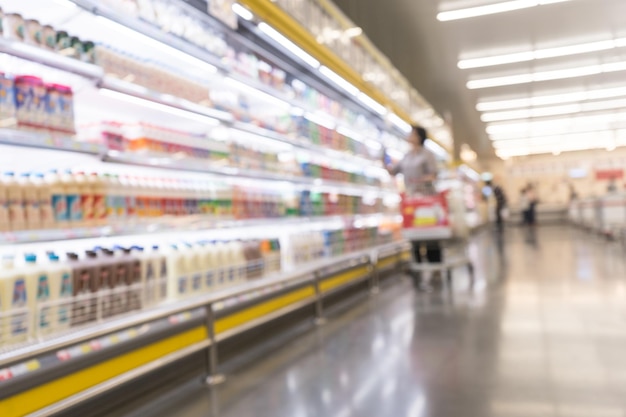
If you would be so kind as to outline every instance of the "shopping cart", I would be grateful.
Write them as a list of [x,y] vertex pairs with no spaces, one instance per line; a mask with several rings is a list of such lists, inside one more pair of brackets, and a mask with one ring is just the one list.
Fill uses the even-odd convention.
[[402,236],[415,246],[420,247],[437,244],[442,249],[442,257],[440,263],[418,262],[414,257],[407,267],[411,273],[429,273],[440,272],[451,283],[453,270],[459,267],[467,267],[472,285],[474,281],[474,268],[468,253],[468,240],[469,234],[463,210],[463,205],[455,201],[449,190],[433,195],[403,195],[401,205],[403,220]]

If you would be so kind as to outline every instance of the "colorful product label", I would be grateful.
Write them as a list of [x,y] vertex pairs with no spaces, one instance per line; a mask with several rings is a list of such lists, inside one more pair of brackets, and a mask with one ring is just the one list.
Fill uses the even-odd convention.
[[68,215],[68,219],[73,222],[80,221],[83,219],[83,216],[81,204],[81,195],[68,195],[67,198]]
[[[61,286],[60,295],[62,299],[66,299],[71,297],[73,293],[73,288],[71,275],[68,273],[64,273],[61,278]],[[61,305],[58,310],[58,324],[68,324],[70,318],[69,309],[67,305]]]
[[64,195],[52,195],[52,205],[54,220],[60,222],[69,220],[69,216],[67,202],[67,197]]
[[[18,309],[26,307],[27,303],[26,283],[24,278],[20,277],[14,281],[12,301],[11,305],[13,309]],[[28,331],[28,314],[24,313],[25,314],[16,314],[12,316],[11,323],[11,335],[16,336],[26,334]]]
[[107,214],[107,209],[106,200],[104,196],[98,194],[93,196],[93,218],[97,220],[101,220],[106,218]]
[[[50,296],[50,293],[48,277],[47,275],[42,275],[38,277],[37,294],[37,302],[42,303],[49,300]],[[51,308],[48,306],[41,308],[38,323],[38,328],[46,328],[50,327],[51,319]]]
[[82,218],[85,220],[93,220],[95,215],[94,204],[94,195],[81,195]]

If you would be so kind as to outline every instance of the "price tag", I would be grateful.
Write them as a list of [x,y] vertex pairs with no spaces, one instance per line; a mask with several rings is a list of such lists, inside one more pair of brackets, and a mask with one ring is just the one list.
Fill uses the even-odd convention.
[[14,376],[13,375],[10,369],[6,368],[0,370],[0,381],[5,381],[10,379]]

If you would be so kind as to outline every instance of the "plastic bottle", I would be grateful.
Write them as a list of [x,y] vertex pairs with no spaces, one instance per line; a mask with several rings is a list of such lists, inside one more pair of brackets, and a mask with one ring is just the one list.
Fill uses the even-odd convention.
[[36,230],[41,229],[41,218],[40,214],[38,193],[37,187],[31,179],[31,173],[24,173],[19,176],[18,184],[22,192],[24,210],[25,224],[25,229]]
[[69,227],[81,227],[83,220],[83,214],[81,204],[80,186],[75,177],[70,170],[66,170],[61,177],[61,181],[65,190],[67,202],[68,217]]
[[38,206],[39,210],[40,228],[43,229],[51,229],[55,227],[54,216],[52,205],[52,196],[50,188],[45,180],[44,174],[40,173],[35,173],[31,178],[36,190],[37,198],[39,202]]
[[72,276],[72,271],[66,263],[62,263],[58,255],[51,253],[47,256],[49,261],[46,267],[48,271],[48,276],[50,288],[50,300],[55,302],[51,314],[52,319],[50,328],[52,332],[61,331],[70,327],[71,305],[71,301],[73,293]]
[[102,226],[106,225],[107,219],[107,209],[105,191],[106,193],[103,177],[94,172],[88,176],[88,183],[92,193],[93,193],[93,218],[90,226]]
[[31,323],[31,336],[37,337],[51,332],[53,319],[53,310],[50,304],[50,284],[48,274],[48,270],[42,265],[37,263],[37,256],[34,254],[26,254],[24,257],[24,275],[26,278],[27,288],[27,292],[30,296],[28,300],[28,306],[34,320]]
[[74,175],[74,179],[77,186],[82,216],[81,222],[76,221],[76,225],[84,227],[91,226],[94,224],[94,194],[92,188],[92,183],[89,182],[87,176],[82,172],[78,172]]
[[228,258],[226,252],[226,248],[223,242],[215,241],[212,243],[213,251],[213,257],[215,264],[215,288],[219,290],[228,287]]
[[126,264],[126,273],[125,278],[121,283],[121,287],[125,289],[125,299],[126,303],[123,310],[124,312],[131,311],[140,310],[142,306],[141,269],[141,259],[133,252],[131,248],[119,248],[118,253],[120,259],[120,263]]
[[3,183],[7,194],[10,229],[14,231],[24,230],[26,227],[26,219],[24,207],[24,196],[21,188],[13,172],[5,172],[3,179]]
[[69,223],[67,201],[67,194],[60,177],[55,169],[47,173],[45,177],[45,182],[50,193],[54,225],[58,228],[66,228]]
[[202,242],[200,245],[200,263],[202,270],[203,274],[204,286],[204,291],[209,292],[213,292],[216,288],[216,277],[215,272],[217,265],[215,259],[214,252],[215,254],[214,246],[208,242]]
[[203,274],[201,262],[201,253],[198,245],[184,244],[184,250],[186,266],[189,273],[190,281],[190,291],[191,295],[198,295],[204,293],[204,287]]
[[26,278],[22,271],[15,267],[14,257],[10,255],[5,255],[2,259],[2,267],[0,270],[0,304],[1,310],[5,316],[0,322],[0,332],[3,344],[8,345],[25,341],[28,339],[31,324],[30,313],[28,306],[29,297]]
[[167,258],[164,253],[160,251],[159,246],[155,245],[152,248],[152,256],[153,266],[155,273],[157,291],[156,292],[156,302],[158,303],[166,299],[168,294],[168,279],[169,275]]
[[190,293],[190,287],[189,278],[184,255],[177,245],[173,245],[168,248],[166,255],[167,259],[168,279],[168,288],[167,292],[169,300],[180,300],[188,297]]
[[[262,267],[259,263],[255,264],[254,263],[250,264],[246,256],[245,245],[242,241],[232,241],[228,243],[231,262],[235,270],[235,274],[232,285],[237,285],[246,282],[248,277],[248,272],[250,271],[255,271]],[[250,270],[249,267],[253,268]]]
[[98,282],[99,286],[98,293],[98,308],[102,318],[107,318],[116,314],[115,309],[115,300],[116,296],[114,293],[117,287],[116,262],[113,251],[106,249],[96,248],[100,254],[100,260],[95,269],[95,278]]
[[86,257],[82,259],[75,253],[67,253],[68,264],[72,270],[72,285],[74,302],[72,304],[70,324],[71,327],[82,325],[96,320],[98,304],[97,301],[97,292],[99,291],[100,285],[97,278],[98,264],[95,253],[87,252]]

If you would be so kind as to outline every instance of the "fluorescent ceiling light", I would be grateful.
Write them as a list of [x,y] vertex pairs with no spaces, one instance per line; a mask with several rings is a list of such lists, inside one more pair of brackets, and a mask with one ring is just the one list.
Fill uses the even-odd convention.
[[320,66],[320,62],[290,40],[288,39],[272,27],[263,22],[261,22],[258,26],[261,32],[262,32],[278,43],[290,52],[299,58],[303,61],[308,65],[316,69]]
[[483,122],[490,122],[510,120],[543,117],[554,116],[577,113],[607,110],[613,110],[626,108],[626,99],[618,99],[616,100],[571,104],[558,106],[534,108],[499,112],[485,113],[480,117]]
[[448,11],[438,13],[437,18],[440,21],[448,21],[468,18],[494,14],[512,11],[534,7],[549,4],[569,1],[571,0],[513,0],[487,5]]
[[393,124],[399,129],[403,132],[407,134],[410,133],[412,128],[411,125],[406,122],[401,118],[394,113],[390,113],[388,116],[389,121]]
[[214,66],[200,59],[179,50],[173,47],[145,35],[102,16],[96,16],[96,19],[116,32],[120,32],[166,54],[173,56],[179,59],[204,70],[210,73],[217,73],[217,68]]
[[251,21],[252,20],[254,16],[252,12],[238,3],[233,3],[232,8],[233,12],[243,19],[247,21]]
[[587,147],[594,147],[596,141],[613,139],[626,133],[625,129],[614,130],[612,129],[606,129],[602,130],[596,130],[588,132],[578,132],[558,135],[534,136],[523,139],[496,141],[492,142],[495,149],[513,149],[524,146],[530,146],[539,147],[549,145],[553,147],[555,145],[566,145],[572,142],[586,142]]
[[366,94],[361,92],[357,95],[357,99],[366,106],[380,115],[383,116],[387,113],[387,109],[382,105],[370,97]]
[[337,74],[326,66],[321,66],[319,69],[320,73],[330,80],[336,85],[341,88],[348,93],[353,96],[357,96],[360,92],[358,88],[353,85]]
[[126,101],[126,102],[159,111],[179,117],[201,122],[208,125],[215,126],[220,125],[220,121],[214,118],[190,111],[183,110],[175,107],[159,103],[141,98],[104,88],[100,88],[99,93],[114,99]]
[[468,81],[467,88],[472,89],[478,89],[503,86],[513,85],[544,81],[572,78],[615,72],[626,71],[626,60],[621,62],[609,63],[576,68],[572,68],[560,70],[544,71],[517,75],[474,80]]
[[626,87],[611,88],[585,91],[571,93],[548,95],[518,99],[483,102],[479,102],[476,107],[477,110],[482,112],[503,110],[527,107],[541,106],[559,104],[591,100],[598,100],[626,96]]
[[531,51],[495,56],[489,56],[480,58],[461,60],[457,63],[460,69],[467,69],[501,65],[506,64],[524,62],[549,58],[559,57],[594,52],[603,51],[626,46],[626,38],[615,39],[574,45],[561,47],[542,49]]
[[286,101],[262,91],[244,83],[230,77],[225,77],[225,80],[230,84],[238,88],[247,92],[252,95],[257,97],[267,102],[271,102],[280,107],[286,109],[291,109],[291,104]]

